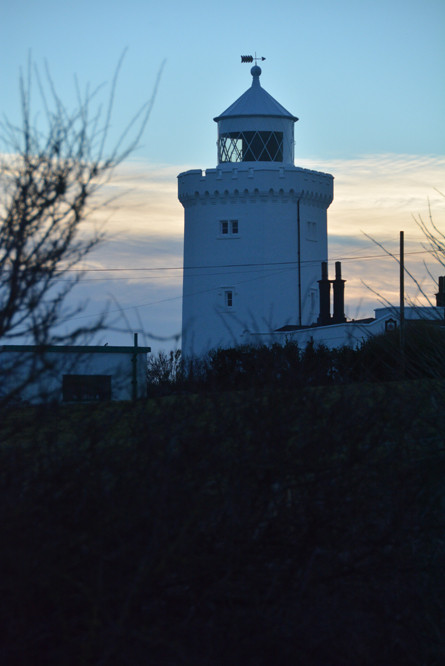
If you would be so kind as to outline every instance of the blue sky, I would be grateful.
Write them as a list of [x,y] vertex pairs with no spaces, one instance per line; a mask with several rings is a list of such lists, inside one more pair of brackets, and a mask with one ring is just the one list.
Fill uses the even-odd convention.
[[[113,138],[151,94],[160,66],[165,62],[155,104],[141,145],[119,183],[131,193],[107,223],[110,241],[93,260],[102,267],[159,266],[164,271],[138,278],[98,280],[90,309],[98,308],[108,290],[128,315],[128,327],[140,327],[166,337],[180,331],[180,273],[172,269],[167,281],[165,268],[181,265],[182,210],[176,199],[176,173],[187,168],[204,168],[216,165],[216,124],[211,119],[223,111],[250,85],[249,65],[240,65],[240,54],[255,53],[264,57],[262,85],[286,108],[300,118],[295,131],[297,165],[331,172],[335,177],[335,200],[330,210],[331,258],[370,252],[362,230],[392,244],[401,227],[411,231],[412,244],[421,242],[412,215],[428,215],[428,197],[432,202],[436,223],[444,224],[444,203],[435,188],[445,190],[445,84],[445,3],[441,0],[313,0],[309,2],[283,0],[249,3],[231,0],[222,3],[137,0],[117,1],[2,0],[0,47],[3,65],[0,72],[1,112],[13,120],[18,114],[18,80],[20,68],[26,66],[29,51],[39,67],[47,60],[58,93],[68,106],[74,101],[74,73],[82,85],[109,82],[122,51],[128,48],[118,86],[112,132]],[[374,304],[375,299],[358,276],[359,263],[349,264],[351,307],[358,313]],[[386,272],[369,267],[367,279]],[[377,289],[385,289],[385,283],[377,282]]]

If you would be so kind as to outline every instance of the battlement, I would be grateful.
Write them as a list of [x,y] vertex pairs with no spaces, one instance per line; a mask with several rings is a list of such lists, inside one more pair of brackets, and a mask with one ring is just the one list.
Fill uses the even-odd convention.
[[191,170],[178,175],[178,198],[184,207],[203,200],[215,201],[228,198],[232,201],[239,199],[262,200],[269,198],[280,200],[304,200],[323,205],[327,208],[333,200],[333,176],[329,174],[298,167],[257,167],[247,167],[243,165],[229,169],[225,168],[215,168],[204,171],[198,170]]

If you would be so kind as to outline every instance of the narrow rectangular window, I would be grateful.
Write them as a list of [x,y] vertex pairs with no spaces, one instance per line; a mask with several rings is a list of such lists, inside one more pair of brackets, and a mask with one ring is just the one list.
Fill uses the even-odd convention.
[[229,231],[229,224],[227,220],[224,220],[220,221],[220,233],[223,235],[227,235]]
[[239,230],[238,224],[238,220],[232,220],[230,221],[231,225],[231,233],[235,235],[236,234],[238,234],[238,228]]
[[310,293],[310,316],[313,317],[316,315],[317,309],[317,291],[311,288]]
[[225,293],[225,304],[227,308],[232,308],[233,304],[233,291],[231,290],[226,290]]

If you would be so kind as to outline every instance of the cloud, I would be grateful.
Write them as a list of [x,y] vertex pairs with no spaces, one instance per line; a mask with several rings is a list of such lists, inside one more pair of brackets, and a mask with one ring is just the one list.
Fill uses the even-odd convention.
[[176,179],[179,167],[160,165],[152,165],[142,162],[130,162],[120,166],[115,172],[109,183],[104,186],[95,197],[94,205],[96,209],[94,216],[96,223],[106,224],[107,234],[112,238],[148,237],[152,238],[157,236],[163,239],[170,237],[182,237],[183,224],[182,217],[182,207],[178,201],[176,194],[177,188]]
[[[436,191],[445,189],[445,158],[405,155],[371,155],[349,160],[342,160],[326,163],[318,163],[318,170],[326,169],[335,176],[335,192],[334,201],[329,210],[330,235],[346,233],[353,236],[362,230],[369,234],[378,233],[388,237],[402,229],[412,232],[421,237],[412,216],[427,212],[429,199],[434,210],[438,212],[445,212],[445,198]],[[309,168],[316,168],[315,162]]]
[[[368,316],[379,303],[379,297],[397,304],[399,299],[399,266],[396,260],[388,256],[377,243],[398,257],[400,232],[404,230],[405,248],[405,265],[428,295],[432,296],[436,287],[428,272],[427,267],[435,279],[444,270],[426,250],[425,239],[417,223],[418,219],[428,220],[430,212],[437,226],[443,229],[445,221],[445,196],[440,193],[445,191],[445,159],[433,156],[397,155],[387,154],[383,155],[368,155],[353,159],[325,162],[314,160],[302,166],[330,172],[335,176],[334,189],[334,201],[328,211],[329,249],[330,261],[341,260],[343,264],[343,277],[347,278],[346,289],[347,314],[351,317]],[[417,284],[407,276],[405,284],[408,299],[426,302],[420,293]]]
[[[430,205],[434,221],[439,228],[445,228],[445,197],[439,193],[445,191],[445,159],[427,156],[385,154],[327,161],[312,159],[299,166],[334,174],[334,201],[328,211],[329,253],[332,274],[334,260],[342,261],[343,276],[346,280],[346,310],[349,317],[371,316],[374,308],[379,306],[379,298],[398,303],[399,265],[365,234],[371,237],[391,252],[398,254],[400,229],[405,232],[406,265],[429,294],[433,294],[434,286],[424,264],[429,266],[434,278],[445,270],[437,264],[425,249],[425,240],[416,222],[416,216],[428,219]],[[181,325],[183,210],[177,199],[177,174],[194,166],[190,165],[157,165],[139,161],[122,165],[103,189],[95,203],[102,204],[94,213],[90,222],[103,227],[109,240],[87,258],[86,266],[97,270],[87,275],[90,295],[95,293],[94,302],[103,301],[108,290],[126,313],[137,313],[136,319],[148,329],[164,335],[176,335]],[[417,285],[406,279],[407,296],[414,299],[419,296]]]

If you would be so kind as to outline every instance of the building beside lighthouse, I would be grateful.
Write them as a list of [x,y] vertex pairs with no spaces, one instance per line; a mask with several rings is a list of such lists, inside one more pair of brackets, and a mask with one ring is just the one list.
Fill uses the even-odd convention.
[[178,175],[178,196],[185,213],[182,343],[184,355],[199,355],[214,347],[244,344],[254,332],[274,331],[287,325],[307,326],[317,321],[320,310],[319,281],[322,262],[327,262],[327,210],[333,199],[333,179],[331,175],[294,166],[294,125],[298,119],[271,96],[260,84],[261,68],[255,65],[251,70],[252,86],[221,114],[214,119],[218,127],[218,162],[215,168],[188,171]]

